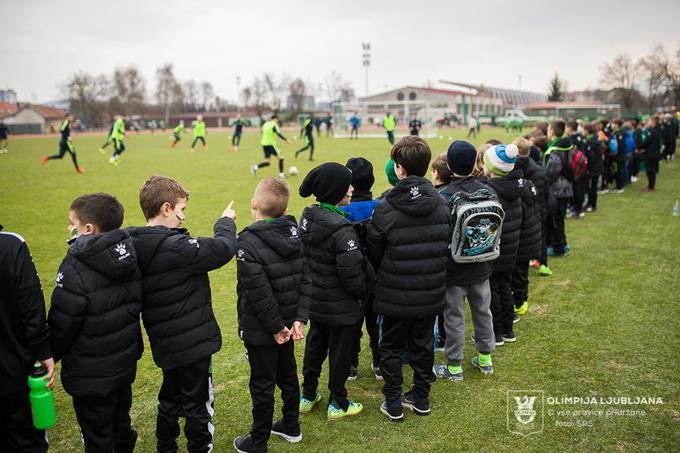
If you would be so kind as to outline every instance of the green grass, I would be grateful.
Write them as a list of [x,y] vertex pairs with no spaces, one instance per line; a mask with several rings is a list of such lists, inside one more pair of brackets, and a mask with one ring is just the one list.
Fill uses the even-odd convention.
[[[568,221],[567,232],[573,255],[550,262],[555,275],[540,279],[532,268],[529,312],[516,327],[518,342],[498,349],[494,355],[495,375],[483,379],[469,364],[475,348],[466,341],[463,383],[437,381],[431,394],[432,415],[423,419],[407,413],[404,424],[389,424],[379,411],[380,384],[371,377],[368,342],[365,335],[358,381],[348,383],[349,397],[366,405],[363,413],[351,420],[328,422],[320,408],[302,418],[304,441],[294,447],[277,438],[270,441],[271,451],[342,451],[347,448],[374,452],[479,450],[534,451],[567,450],[678,450],[680,443],[679,337],[680,251],[680,218],[671,217],[672,204],[680,197],[680,163],[662,164],[656,194],[641,193],[644,178],[621,195],[602,195],[597,212],[580,221]],[[166,134],[129,136],[122,164],[113,168],[97,150],[103,137],[74,137],[78,156],[87,174],[76,174],[68,157],[40,167],[39,156],[56,152],[58,138],[12,139],[8,155],[0,155],[0,176],[2,184],[0,224],[23,235],[30,246],[48,301],[54,287],[54,276],[66,249],[68,206],[77,195],[101,190],[115,194],[126,207],[125,226],[144,223],[137,199],[139,187],[150,174],[175,176],[191,191],[185,224],[193,235],[210,235],[214,221],[230,200],[235,200],[239,230],[251,222],[249,208],[252,191],[260,178],[277,174],[276,168],[263,169],[255,179],[249,173],[248,166],[262,159],[258,135],[248,132],[237,155],[227,151],[227,133],[213,133],[208,136],[210,151],[188,154],[189,135],[172,151]],[[211,274],[214,307],[223,335],[223,349],[214,356],[214,381],[216,398],[215,443],[217,452],[232,451],[232,437],[247,433],[251,422],[248,383],[249,369],[236,330],[235,267],[232,263]],[[546,415],[544,432],[524,438],[506,431],[506,391],[515,389],[543,390],[546,396],[661,396],[664,405],[630,406],[646,411],[646,416],[590,417]],[[134,385],[133,422],[140,436],[137,451],[153,452],[157,396],[162,374],[153,364],[147,343]],[[376,166],[376,195],[388,187],[383,172],[389,149],[386,139],[336,140],[319,138],[316,159],[344,162],[350,157],[362,155]],[[82,449],[70,397],[59,386],[57,392],[58,423],[49,433],[53,451],[74,451]],[[289,180],[294,192],[311,165],[307,160],[287,158],[286,165],[298,165],[301,174]],[[446,131],[444,139],[430,140],[434,153],[446,151],[448,135],[461,139],[465,131]],[[492,137],[507,140],[513,138],[500,129],[484,129],[475,144]],[[592,420],[592,427],[556,427],[556,420]],[[290,213],[297,216],[309,201],[296,196],[291,198]],[[549,409],[599,409],[593,406],[545,406]],[[293,146],[281,145],[288,157],[302,143],[298,140]],[[297,344],[298,369],[301,369],[303,344]],[[327,402],[325,373],[320,388]],[[409,369],[404,368],[406,384],[411,381]]]

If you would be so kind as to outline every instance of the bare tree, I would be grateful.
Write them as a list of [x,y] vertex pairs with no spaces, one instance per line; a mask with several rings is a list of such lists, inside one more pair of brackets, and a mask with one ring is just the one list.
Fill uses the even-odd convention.
[[106,112],[105,94],[107,90],[109,82],[105,75],[95,76],[85,72],[79,72],[72,75],[65,81],[61,87],[61,91],[67,96],[71,104],[71,109],[75,115],[82,119],[95,125],[99,125],[104,119]]
[[243,102],[244,108],[248,108],[250,100],[251,100],[252,96],[252,91],[250,87],[246,87],[241,90],[241,96],[240,96]]
[[600,68],[601,74],[601,83],[605,86],[612,89],[615,97],[624,106],[625,110],[630,111],[634,109],[636,103],[641,97],[639,91],[634,87],[640,73],[640,69],[638,65],[631,60],[630,56],[624,53],[617,55],[611,63],[606,63]]
[[345,90],[349,90],[351,86],[350,82],[346,82],[338,72],[333,69],[324,79],[325,94],[330,102],[334,102],[339,100],[344,89]]
[[126,68],[118,68],[114,71],[113,80],[113,85],[115,96],[111,99],[112,103],[116,108],[126,114],[140,113],[143,110],[146,91],[145,81],[139,70],[134,66],[130,66]]
[[668,93],[671,85],[668,75],[670,73],[671,61],[662,44],[657,44],[649,55],[641,59],[638,64],[643,75],[647,82],[648,94],[648,108],[651,112],[657,107],[663,104]]
[[203,81],[200,86],[201,90],[204,111],[208,111],[209,103],[214,99],[214,92],[211,82]]
[[304,108],[304,102],[306,95],[306,85],[304,81],[300,78],[295,78],[289,85],[289,95],[291,99],[292,103],[291,107],[294,112],[301,112]]
[[198,103],[199,93],[199,88],[196,82],[192,78],[182,84],[182,89],[184,94],[184,98],[185,108],[191,110],[195,110]]
[[157,82],[156,95],[157,102],[164,108],[164,114],[165,124],[169,126],[169,113],[172,105],[180,102],[183,97],[182,94],[181,86],[175,77],[172,64],[166,64],[156,69],[156,78]]

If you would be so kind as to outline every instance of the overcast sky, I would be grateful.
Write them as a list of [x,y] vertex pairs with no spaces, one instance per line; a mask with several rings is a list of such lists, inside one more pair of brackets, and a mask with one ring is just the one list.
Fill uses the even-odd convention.
[[648,53],[657,41],[675,49],[680,42],[680,1],[530,1],[388,1],[283,1],[256,0],[242,1],[48,0],[11,0],[2,4],[2,21],[0,87],[15,89],[23,101],[44,101],[62,98],[59,86],[70,74],[80,70],[110,74],[116,66],[137,65],[146,78],[148,95],[153,93],[155,69],[164,62],[174,63],[178,79],[210,80],[218,96],[236,99],[236,77],[240,75],[242,88],[255,76],[270,71],[277,75],[288,74],[319,83],[333,68],[351,82],[358,95],[365,95],[360,43],[365,40],[372,44],[369,90],[373,93],[409,84],[419,85],[444,79],[474,84],[516,88],[521,73],[521,88],[546,93],[549,79],[557,71],[572,90],[598,86],[600,64],[625,51],[636,59]]

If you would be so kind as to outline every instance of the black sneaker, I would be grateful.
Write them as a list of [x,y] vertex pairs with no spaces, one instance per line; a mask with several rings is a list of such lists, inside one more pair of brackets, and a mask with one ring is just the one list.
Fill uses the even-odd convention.
[[428,398],[418,398],[414,391],[412,390],[402,395],[401,400],[402,406],[411,410],[417,415],[422,416],[428,416],[430,413],[430,406]]
[[234,438],[233,445],[237,452],[242,453],[246,453],[250,452],[255,451],[255,447],[253,443],[252,439],[250,435],[246,436],[239,436]]
[[383,379],[382,372],[379,366],[373,365],[372,366],[372,370],[376,379],[382,381]]
[[515,314],[514,316],[513,314],[513,324],[515,324],[521,320],[520,316]]
[[510,332],[506,334],[503,334],[502,338],[504,343],[512,343],[516,342],[516,337],[514,333],[512,332]]
[[277,421],[272,425],[271,432],[272,435],[280,436],[281,437],[290,443],[297,443],[302,440],[302,436],[299,423],[296,427],[291,427],[284,424],[283,421]]
[[351,366],[347,380],[348,380],[352,381],[357,379],[358,373],[358,367],[356,366]]
[[399,422],[403,421],[404,416],[402,406],[399,400],[396,401],[392,404],[388,404],[385,398],[381,403],[380,410],[390,421],[395,422]]

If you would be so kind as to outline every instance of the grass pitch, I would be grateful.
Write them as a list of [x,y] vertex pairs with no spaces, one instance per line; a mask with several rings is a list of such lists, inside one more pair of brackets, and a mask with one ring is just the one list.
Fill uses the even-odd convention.
[[[321,380],[322,406],[302,418],[303,442],[293,446],[278,438],[270,440],[270,451],[319,451],[416,452],[470,450],[541,451],[568,450],[636,450],[677,451],[680,440],[679,335],[680,253],[680,218],[670,215],[674,201],[680,198],[680,161],[670,165],[662,164],[656,194],[641,193],[645,178],[621,194],[600,196],[598,211],[579,221],[567,221],[567,234],[573,255],[550,261],[554,276],[542,279],[531,269],[530,308],[515,328],[519,342],[498,348],[494,353],[495,375],[483,378],[469,363],[475,348],[466,341],[463,383],[436,381],[431,395],[432,416],[415,418],[409,411],[403,424],[390,424],[379,411],[381,384],[372,378],[367,336],[364,340],[358,380],[348,383],[349,397],[364,404],[364,413],[347,421],[327,422],[324,411],[328,396],[325,373]],[[144,221],[137,199],[140,186],[149,175],[160,174],[178,178],[191,192],[185,225],[194,236],[211,234],[214,222],[228,202],[234,199],[239,230],[250,223],[250,199],[256,184],[262,177],[278,175],[276,165],[250,176],[249,166],[263,160],[257,132],[245,132],[238,154],[231,153],[226,131],[208,134],[209,152],[188,153],[191,137],[186,135],[175,150],[169,148],[169,134],[129,135],[120,167],[108,164],[110,148],[104,156],[98,150],[104,136],[74,136],[74,141],[85,175],[76,174],[68,157],[40,166],[40,156],[56,153],[58,138],[11,138],[9,154],[0,155],[0,175],[2,182],[0,221],[7,229],[25,236],[40,274],[48,306],[57,268],[66,251],[68,208],[73,199],[84,192],[105,191],[115,194],[127,209],[124,226],[141,225]],[[249,371],[236,327],[235,266],[233,262],[211,274],[214,307],[223,335],[223,349],[214,356],[215,424],[215,452],[233,451],[232,438],[249,432],[251,419],[248,380]],[[148,345],[139,364],[131,414],[139,438],[136,452],[155,451],[156,396],[162,375],[153,363]],[[376,177],[375,196],[388,187],[383,169],[390,149],[386,139],[329,139],[323,136],[317,140],[316,162],[332,160],[344,163],[349,157],[364,156],[374,163]],[[529,428],[543,431],[525,437],[507,430],[508,417],[514,423],[514,408],[507,409],[508,390],[543,390],[543,404]],[[52,452],[83,450],[70,398],[59,385],[57,392],[58,423],[49,433]],[[291,145],[282,144],[288,167],[297,166],[301,173],[289,180],[294,194],[313,162],[293,158],[293,151],[304,144],[298,139]],[[429,140],[434,153],[446,151],[450,137],[463,138],[466,130],[443,130],[444,139]],[[661,397],[662,404],[616,404],[607,397]],[[501,129],[484,129],[474,145],[492,137],[507,141],[515,138]],[[293,195],[288,212],[298,217],[303,207],[312,202]],[[602,404],[564,403],[561,397],[604,398]],[[300,371],[304,344],[295,345]],[[405,383],[410,383],[409,367],[404,367]],[[445,359],[437,353],[437,363]]]

